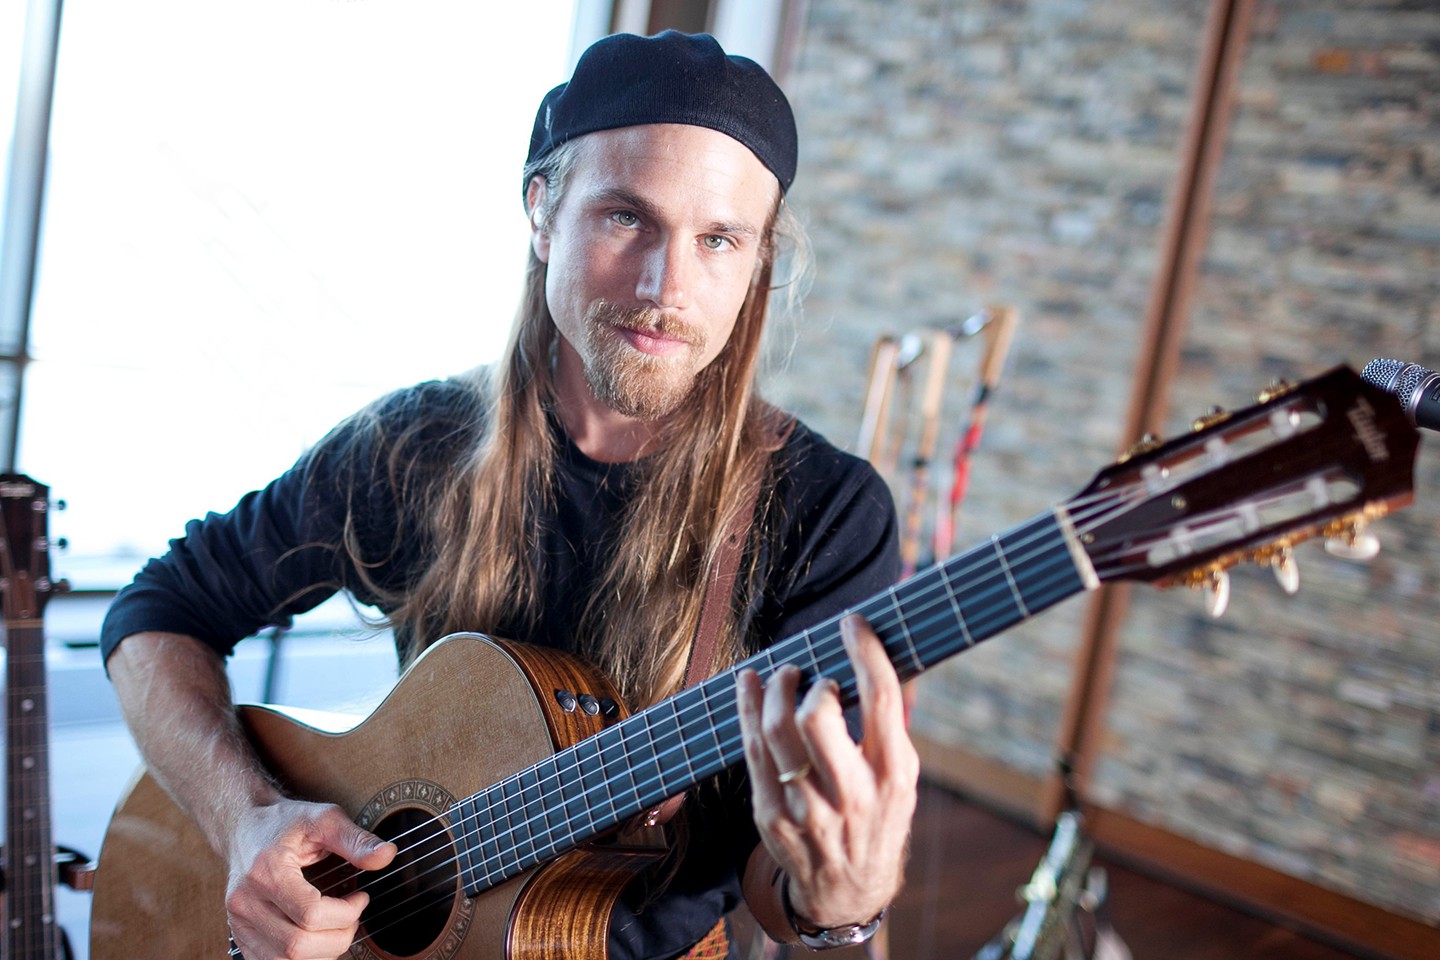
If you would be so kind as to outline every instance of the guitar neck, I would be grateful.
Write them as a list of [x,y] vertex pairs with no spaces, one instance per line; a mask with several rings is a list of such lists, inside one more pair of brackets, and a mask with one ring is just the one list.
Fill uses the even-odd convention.
[[57,925],[54,913],[54,869],[52,852],[48,760],[48,716],[43,635],[38,621],[7,621],[6,628],[6,776],[5,957],[17,960],[55,960],[60,957]]
[[[491,787],[456,803],[448,814],[458,848],[466,894],[474,895],[622,824],[642,812],[744,760],[734,688],[738,671],[753,668],[764,680],[785,664],[799,667],[809,684],[820,678],[834,679],[846,706],[858,701],[856,679],[844,650],[839,615],[777,644],[704,682],[663,701]],[[1074,539],[1067,514],[1059,510],[1038,516],[1007,533],[922,572],[855,607],[875,629],[903,681],[932,666],[1097,583]]]

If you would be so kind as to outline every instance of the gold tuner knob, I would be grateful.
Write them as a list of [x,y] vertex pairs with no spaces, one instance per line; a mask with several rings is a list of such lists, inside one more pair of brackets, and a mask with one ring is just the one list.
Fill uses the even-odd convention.
[[1122,464],[1137,456],[1153,451],[1162,445],[1162,440],[1156,435],[1148,432],[1120,456],[1117,462]]
[[1219,619],[1227,611],[1230,594],[1230,578],[1228,572],[1223,570],[1215,570],[1210,573],[1205,584],[1207,592],[1207,611],[1212,619]]
[[1208,412],[1192,421],[1192,431],[1198,432],[1229,419],[1232,414],[1219,407],[1212,407]]
[[1294,390],[1295,386],[1289,382],[1283,379],[1277,379],[1272,385],[1260,391],[1257,398],[1259,402],[1263,404],[1277,397],[1282,396]]
[[1377,538],[1364,530],[1363,523],[1357,521],[1348,525],[1341,533],[1326,540],[1325,548],[1328,553],[1342,559],[1358,561],[1367,561],[1374,558],[1380,550],[1380,544]]
[[1293,595],[1298,592],[1300,584],[1298,566],[1294,558],[1292,549],[1287,546],[1279,549],[1269,562],[1279,584],[1286,594]]

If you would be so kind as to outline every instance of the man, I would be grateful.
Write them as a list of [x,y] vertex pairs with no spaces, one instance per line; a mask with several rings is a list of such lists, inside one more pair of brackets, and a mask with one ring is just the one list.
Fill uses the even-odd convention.
[[[270,782],[236,727],[222,659],[242,636],[311,607],[340,587],[381,610],[394,627],[404,662],[444,633],[471,629],[577,651],[596,661],[637,708],[679,690],[728,533],[746,530],[737,590],[721,628],[716,667],[831,616],[887,586],[897,570],[893,505],[875,473],[754,397],[753,382],[786,192],[796,169],[795,121],[779,87],[752,61],[726,56],[712,38],[669,33],[653,38],[616,36],[597,42],[540,106],[522,188],[533,231],[528,283],[506,358],[492,368],[398,392],[344,423],[285,475],[226,514],[197,521],[117,599],[104,628],[104,652],[123,710],[151,770],[229,866],[226,905],[234,940],[248,959],[339,957],[353,940],[367,895],[325,896],[300,870],[334,853],[367,871],[382,868],[396,853],[337,808],[286,797]],[[748,769],[695,788],[685,807],[684,852],[664,875],[637,878],[614,911],[609,941],[611,957],[675,957],[724,939],[723,917],[741,896],[771,936],[820,948],[867,937],[900,886],[919,763],[904,731],[899,682],[876,638],[863,623],[846,621],[846,640],[861,688],[862,742],[853,741],[832,685],[815,683],[798,701],[799,671],[783,668],[766,684],[742,672],[737,693]]]

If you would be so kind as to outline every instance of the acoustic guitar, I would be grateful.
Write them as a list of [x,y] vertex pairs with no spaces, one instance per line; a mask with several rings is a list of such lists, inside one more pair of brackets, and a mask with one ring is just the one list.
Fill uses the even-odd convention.
[[[392,869],[363,876],[344,864],[322,865],[311,880],[325,890],[367,889],[372,897],[348,956],[354,960],[499,960],[503,958],[602,958],[613,899],[634,870],[658,854],[616,832],[662,801],[744,760],[734,693],[737,670],[753,667],[764,679],[783,664],[797,664],[808,678],[833,677],[848,704],[859,699],[836,617],[781,642],[698,685],[630,716],[607,681],[573,657],[475,634],[454,634],[426,650],[372,715],[341,733],[294,712],[260,705],[239,708],[245,729],[279,782],[297,796],[339,804],[362,825],[397,843],[402,852]],[[1221,583],[1229,566],[1246,559],[1287,568],[1292,545],[1311,536],[1353,540],[1362,524],[1410,501],[1417,436],[1396,401],[1343,367],[1294,388],[1279,388],[1242,412],[1212,416],[1186,436],[1139,451],[1102,471],[1074,498],[962,554],[938,564],[860,604],[903,680],[1070,597],[1116,579],[1198,585]],[[93,960],[162,960],[220,957],[226,952],[225,868],[187,819],[143,770],[114,813],[99,860],[91,924]]]
[[42,615],[46,600],[64,585],[51,581],[47,519],[50,503],[49,488],[19,473],[0,475],[0,594],[3,598],[6,654],[6,811],[3,958],[7,960],[58,960],[72,955],[55,916],[55,887],[64,870],[72,886],[88,887],[87,870],[76,851],[55,849],[52,839],[49,766],[47,685]]

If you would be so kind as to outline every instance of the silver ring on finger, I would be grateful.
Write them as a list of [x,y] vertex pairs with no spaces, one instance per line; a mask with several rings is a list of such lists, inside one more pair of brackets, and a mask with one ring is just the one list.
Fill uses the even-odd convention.
[[813,769],[810,762],[806,761],[794,769],[783,772],[778,775],[778,782],[782,785],[787,785],[800,781],[809,776]]

